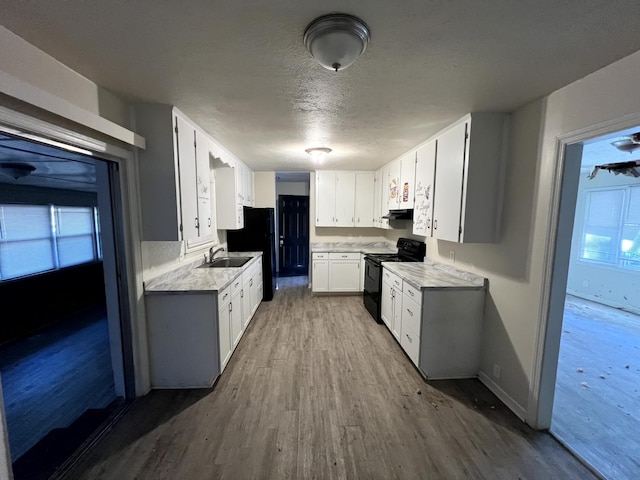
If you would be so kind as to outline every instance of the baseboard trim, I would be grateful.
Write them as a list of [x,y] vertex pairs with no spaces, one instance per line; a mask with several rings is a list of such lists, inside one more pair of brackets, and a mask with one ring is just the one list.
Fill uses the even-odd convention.
[[478,375],[479,380],[490,390],[521,420],[525,423],[526,413],[526,409],[524,408],[510,396],[484,372],[480,371]]

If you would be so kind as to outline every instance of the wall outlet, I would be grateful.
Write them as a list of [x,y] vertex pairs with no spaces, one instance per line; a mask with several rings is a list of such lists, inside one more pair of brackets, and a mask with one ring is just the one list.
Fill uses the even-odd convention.
[[499,380],[501,375],[501,368],[498,364],[494,364],[493,369],[493,375],[496,380]]
[[450,261],[453,263],[455,262],[455,252],[452,250],[451,249],[449,256]]
[[589,285],[589,284],[588,280],[583,280],[582,285],[584,287],[588,287]]

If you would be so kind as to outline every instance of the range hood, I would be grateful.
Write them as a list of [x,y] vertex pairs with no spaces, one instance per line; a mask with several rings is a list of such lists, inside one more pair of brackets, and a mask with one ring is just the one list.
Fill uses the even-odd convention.
[[403,209],[401,210],[391,210],[385,215],[381,218],[392,220],[412,220],[413,216],[413,209]]

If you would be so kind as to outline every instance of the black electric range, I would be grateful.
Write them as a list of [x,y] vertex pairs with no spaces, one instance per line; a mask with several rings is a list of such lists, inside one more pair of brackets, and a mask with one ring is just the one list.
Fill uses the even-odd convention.
[[379,323],[383,323],[381,317],[382,268],[382,262],[423,262],[426,252],[426,243],[406,238],[398,238],[396,245],[398,249],[397,253],[381,254],[369,254],[365,255],[365,269],[363,299],[365,308],[369,311],[373,318]]

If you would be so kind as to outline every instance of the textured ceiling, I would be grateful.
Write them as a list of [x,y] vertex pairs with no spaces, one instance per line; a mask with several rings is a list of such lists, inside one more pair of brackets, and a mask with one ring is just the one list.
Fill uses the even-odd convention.
[[[510,111],[640,49],[640,37],[637,32],[638,1],[595,0],[479,1],[460,0],[344,1],[311,2],[298,0],[168,1],[149,0],[123,1],[88,0],[62,2],[18,0],[2,2],[2,25],[91,80],[131,101],[150,101],[174,104],[253,169],[294,171],[313,169],[304,148],[327,145],[334,150],[321,168],[373,169],[391,160],[470,111]],[[317,16],[340,11],[361,17],[369,26],[373,37],[363,57],[346,70],[336,73],[324,69],[312,60],[301,42],[306,25]]]

